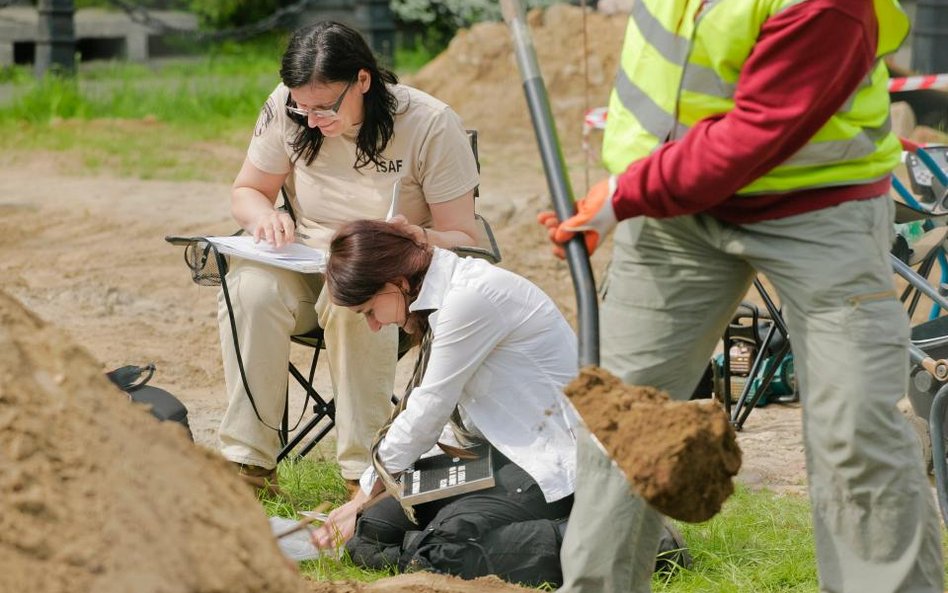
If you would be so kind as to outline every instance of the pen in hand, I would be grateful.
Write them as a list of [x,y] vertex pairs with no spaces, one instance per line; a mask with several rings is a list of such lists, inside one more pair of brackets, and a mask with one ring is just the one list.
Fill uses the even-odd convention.
[[398,212],[401,177],[398,177],[394,183],[390,207],[386,216],[386,221],[391,221]]

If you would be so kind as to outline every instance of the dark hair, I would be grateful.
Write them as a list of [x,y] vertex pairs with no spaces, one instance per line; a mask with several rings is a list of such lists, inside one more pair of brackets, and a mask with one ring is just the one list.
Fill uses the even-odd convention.
[[[428,246],[417,243],[411,235],[401,227],[386,222],[371,220],[358,220],[347,224],[337,231],[330,244],[325,280],[330,296],[335,304],[349,307],[362,305],[378,293],[389,282],[394,283],[401,278],[405,278],[409,285],[405,300],[411,302],[416,298],[432,260],[432,253]],[[408,318],[414,317],[418,327],[426,327],[427,313],[413,312]]]
[[[385,85],[398,83],[396,74],[379,66],[371,50],[359,32],[345,25],[331,21],[324,21],[299,29],[293,34],[283,55],[280,72],[283,84],[292,90],[306,85],[336,82],[348,83],[356,79],[360,70],[369,71],[372,85],[364,95],[364,119],[357,138],[355,169],[359,169],[371,163],[380,164],[380,156],[393,135],[397,99]],[[309,128],[305,116],[288,115],[300,128],[291,145],[295,160],[302,157],[309,166],[317,156],[325,138],[319,128]]]

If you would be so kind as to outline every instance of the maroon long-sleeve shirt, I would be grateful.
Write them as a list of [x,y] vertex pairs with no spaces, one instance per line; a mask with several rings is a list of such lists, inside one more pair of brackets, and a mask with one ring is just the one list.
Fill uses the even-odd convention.
[[723,221],[740,224],[785,217],[831,206],[850,200],[866,199],[884,194],[891,184],[888,178],[873,183],[737,198],[734,193],[773,169],[800,149],[850,97],[875,64],[878,24],[871,0],[812,0],[788,8],[765,21],[756,44],[744,65],[736,86],[734,109],[726,114],[699,121],[681,139],[664,144],[651,155],[630,165],[619,177],[613,205],[619,220],[640,215],[658,218],[706,212]]

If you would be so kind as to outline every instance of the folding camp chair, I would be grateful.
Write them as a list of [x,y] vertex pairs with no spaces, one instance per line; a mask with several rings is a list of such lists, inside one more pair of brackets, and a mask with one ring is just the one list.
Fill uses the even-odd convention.
[[[305,375],[291,360],[288,369],[290,375],[304,391],[305,396],[300,417],[290,426],[289,397],[290,389],[288,384],[283,416],[279,428],[281,449],[277,456],[278,462],[292,454],[297,458],[305,456],[331,431],[335,424],[335,402],[318,392],[315,386],[316,371],[320,352],[325,346],[323,330],[317,327],[307,333],[291,336],[291,342],[313,350],[308,371]],[[205,237],[182,237],[170,236],[165,239],[173,244],[185,246],[184,258],[192,274],[192,278],[197,284],[209,286],[220,285],[228,310],[235,343],[237,339],[229,292],[226,281],[227,260]],[[479,257],[495,263],[500,262],[501,254],[489,224],[480,214],[475,214],[481,236],[478,246],[459,247],[453,250],[462,257]],[[295,219],[293,190],[285,185],[282,191],[282,207]],[[398,354],[400,358],[410,350],[413,344],[410,336],[399,331],[399,343]],[[468,135],[478,168],[480,169],[476,130],[468,130]],[[238,355],[238,366],[246,391],[250,393],[246,370],[240,356],[239,346],[235,348]],[[424,370],[420,367],[426,359],[423,352],[419,352],[414,375],[419,376]],[[480,193],[475,187],[475,198]]]
[[[765,311],[761,312],[756,304],[745,302],[741,304],[725,331],[723,338],[723,350],[719,364],[712,363],[712,369],[718,377],[715,381],[718,393],[733,426],[739,431],[754,408],[770,402],[788,403],[798,401],[799,395],[793,371],[792,356],[788,329],[779,308],[758,277],[754,282],[754,286],[764,305]],[[738,391],[736,403],[731,399]]]
[[[899,232],[891,259],[896,273],[907,283],[901,297],[911,318],[915,319],[920,297],[925,296],[931,304],[926,320],[912,325],[909,357],[911,362],[908,390],[908,398],[916,415],[927,423],[931,446],[932,467],[935,477],[937,499],[944,524],[948,525],[948,459],[946,455],[948,428],[948,319],[948,255],[948,165],[948,146],[918,147],[903,141],[905,163],[911,190],[898,178],[893,178],[893,187],[899,199],[896,203],[896,221]],[[940,266],[940,278],[934,282],[929,280],[935,265]]]
[[[907,282],[901,296],[910,317],[914,316],[922,296],[927,296],[931,302],[929,321],[912,327],[912,353],[913,370],[909,396],[917,415],[928,421],[934,397],[941,386],[939,382],[925,383],[927,372],[921,364],[923,360],[948,356],[948,321],[940,317],[948,304],[948,253],[946,249],[946,227],[948,216],[948,145],[923,148],[908,148],[903,156],[911,185],[911,191],[896,175],[891,179],[896,196],[896,238],[891,254],[894,271]],[[724,334],[723,364],[713,368],[718,374],[714,383],[734,426],[740,430],[754,407],[771,396],[767,392],[776,381],[778,388],[773,401],[794,401],[798,399],[793,373],[789,333],[777,307],[759,282],[755,279],[755,286],[766,307],[766,313],[760,314],[754,305],[743,304]],[[731,360],[731,346],[735,344],[750,344],[754,356],[752,364]],[[941,273],[937,288],[927,280],[937,264]],[[741,385],[740,395],[732,409],[732,385]],[[787,394],[785,383],[793,383],[793,394]],[[739,370],[737,380],[732,372],[736,366]],[[921,373],[922,379],[914,380]]]

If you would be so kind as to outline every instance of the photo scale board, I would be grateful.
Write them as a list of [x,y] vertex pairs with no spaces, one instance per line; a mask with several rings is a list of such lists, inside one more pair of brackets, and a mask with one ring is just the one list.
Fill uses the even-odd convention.
[[491,450],[488,445],[479,445],[467,450],[476,455],[477,459],[464,459],[443,454],[420,459],[410,468],[403,472],[400,478],[401,488],[401,500],[409,504],[414,505],[492,487],[495,483],[493,472]]

